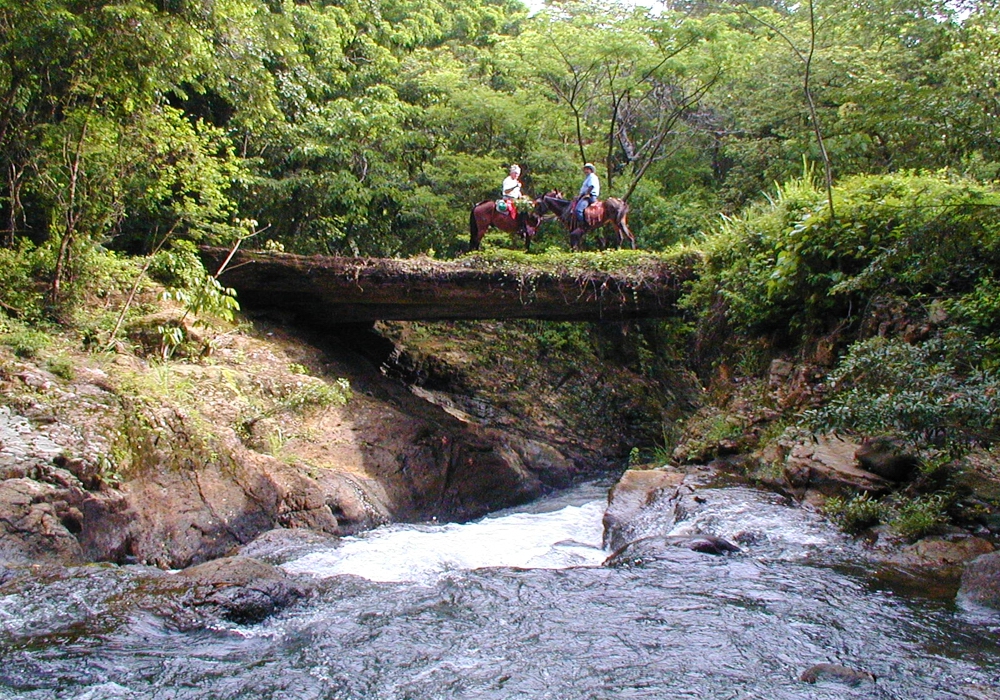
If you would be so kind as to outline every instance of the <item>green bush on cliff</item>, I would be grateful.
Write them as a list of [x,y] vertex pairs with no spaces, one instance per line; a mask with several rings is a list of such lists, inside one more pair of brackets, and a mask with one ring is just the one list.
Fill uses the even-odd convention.
[[17,356],[23,358],[36,357],[51,343],[49,338],[44,332],[28,328],[20,327],[7,332],[0,333],[0,343],[10,348]]
[[915,540],[932,533],[940,527],[948,523],[947,508],[949,504],[948,495],[938,493],[927,495],[903,502],[894,512],[889,524],[899,535],[908,540]]
[[804,413],[805,421],[816,431],[848,430],[866,434],[899,434],[923,444],[940,444],[956,450],[972,444],[990,444],[1000,438],[1000,374],[980,368],[986,351],[982,343],[961,329],[953,329],[922,342],[911,344],[899,339],[876,337],[854,343],[828,380],[833,393],[825,406]]
[[[979,279],[973,289],[957,298],[949,300],[946,306],[950,312],[954,314],[957,319],[978,331],[996,336],[1000,329],[1000,283],[991,276],[984,276]],[[998,343],[995,337],[990,339],[994,345]]]
[[[768,201],[750,206],[738,217],[727,219],[706,243],[707,260],[700,280],[693,288],[687,304],[704,312],[721,305],[727,321],[737,330],[756,332],[787,328],[803,333],[822,328],[832,320],[856,317],[864,308],[864,301],[876,295],[895,294],[902,296],[957,296],[970,293],[991,276],[1000,259],[1000,195],[995,188],[943,174],[901,174],[852,176],[835,188],[836,217],[832,219],[821,190],[806,178],[782,185]],[[995,303],[978,314],[994,320]],[[970,297],[965,304],[971,314],[974,306]]]

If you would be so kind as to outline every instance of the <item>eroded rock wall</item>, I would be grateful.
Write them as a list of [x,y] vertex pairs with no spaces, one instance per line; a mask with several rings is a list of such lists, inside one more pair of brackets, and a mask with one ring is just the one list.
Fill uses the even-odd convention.
[[[351,534],[388,521],[467,519],[534,498],[549,484],[567,482],[576,467],[556,449],[520,435],[463,419],[409,391],[399,380],[387,378],[367,360],[332,343],[309,344],[271,327],[250,333],[235,333],[215,346],[212,356],[161,364],[130,356],[109,359],[80,353],[81,368],[72,380],[57,377],[30,360],[4,356],[2,379],[9,405],[0,406],[0,561],[21,563],[140,562],[174,569],[223,556],[272,527],[305,528],[334,535]],[[352,390],[347,403],[312,401],[327,386],[347,378]],[[139,387],[153,375],[157,384],[171,383],[170,390],[153,396]]]

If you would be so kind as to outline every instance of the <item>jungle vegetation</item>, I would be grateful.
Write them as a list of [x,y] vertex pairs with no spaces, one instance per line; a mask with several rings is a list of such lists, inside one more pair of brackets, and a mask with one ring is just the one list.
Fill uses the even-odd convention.
[[[817,427],[897,431],[929,441],[989,445],[997,436],[1000,227],[1000,7],[995,0],[746,0],[676,0],[650,9],[629,2],[549,2],[533,9],[511,0],[0,0],[0,324],[9,333],[31,323],[78,323],[81,299],[147,274],[192,308],[231,314],[235,303],[198,264],[194,244],[247,245],[308,254],[453,257],[465,251],[470,205],[495,196],[509,163],[520,163],[528,194],[576,190],[582,161],[597,162],[606,194],[628,198],[640,247],[651,251],[694,250],[705,262],[687,301],[695,341],[707,362],[731,362],[754,336],[785,348],[831,336],[845,360],[836,371],[840,400],[811,418]],[[544,229],[539,249],[566,251],[564,236],[556,225]],[[112,341],[119,321],[113,313],[88,332]],[[499,235],[486,241],[494,247],[516,246]]]

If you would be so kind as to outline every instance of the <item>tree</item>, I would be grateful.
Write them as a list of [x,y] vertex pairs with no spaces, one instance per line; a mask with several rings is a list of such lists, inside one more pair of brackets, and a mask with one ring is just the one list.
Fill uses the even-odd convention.
[[[655,163],[664,157],[669,140],[679,137],[675,129],[710,88],[720,69],[696,54],[706,48],[706,25],[696,20],[679,21],[677,17],[657,18],[612,4],[596,14],[591,7],[577,14],[570,8],[568,17],[553,14],[543,15],[538,26],[513,41],[510,53],[523,57],[526,72],[555,100],[569,109],[574,127],[576,147],[581,161],[600,160],[605,164],[607,190],[613,190],[615,178],[625,177],[627,184],[619,189],[627,200]],[[600,158],[587,158],[588,147],[600,153]]]

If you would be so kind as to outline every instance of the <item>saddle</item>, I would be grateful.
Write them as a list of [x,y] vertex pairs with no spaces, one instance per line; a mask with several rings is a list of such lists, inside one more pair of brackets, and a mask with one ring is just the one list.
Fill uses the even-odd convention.
[[500,199],[495,201],[495,207],[498,213],[507,214],[512,218],[516,218],[517,214],[516,206],[513,200],[508,200]]
[[578,220],[576,216],[576,211],[580,198],[579,196],[572,199],[570,205],[567,209],[567,215],[571,223],[576,222],[589,228],[596,227],[600,222],[600,217],[595,208],[597,204],[602,201],[597,199],[593,204],[589,204],[585,207],[582,220]]

